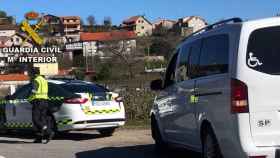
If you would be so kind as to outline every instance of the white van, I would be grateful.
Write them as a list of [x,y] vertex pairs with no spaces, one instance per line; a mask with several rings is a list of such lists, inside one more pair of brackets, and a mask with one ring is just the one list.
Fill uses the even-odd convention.
[[193,34],[182,42],[177,49],[169,63],[164,80],[156,80],[151,83],[151,90],[160,90],[159,94],[155,99],[153,108],[151,111],[152,135],[155,140],[157,148],[161,148],[167,145],[174,145],[187,148],[195,151],[202,152],[204,158],[280,158],[280,17],[274,17],[265,19],[244,22],[240,19],[236,18],[225,20],[209,26]]

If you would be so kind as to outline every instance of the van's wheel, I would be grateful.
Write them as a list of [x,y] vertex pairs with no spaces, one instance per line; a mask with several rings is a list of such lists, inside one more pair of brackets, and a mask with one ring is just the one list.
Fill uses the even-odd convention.
[[105,128],[107,129],[102,129],[98,130],[99,133],[103,136],[109,137],[107,136],[112,136],[115,131],[115,128]]
[[221,153],[220,148],[214,133],[212,129],[210,128],[206,128],[208,129],[204,132],[203,137],[202,143],[203,153],[202,151],[203,158],[223,158],[222,154]]
[[153,115],[151,119],[151,124],[152,136],[155,142],[155,147],[156,151],[160,151],[164,149],[167,149],[167,145],[164,141],[160,132],[160,130],[156,120]]

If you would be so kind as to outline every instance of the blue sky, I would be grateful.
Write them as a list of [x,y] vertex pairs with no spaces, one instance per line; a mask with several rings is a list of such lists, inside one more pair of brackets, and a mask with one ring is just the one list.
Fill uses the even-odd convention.
[[94,15],[96,18],[98,23],[101,23],[105,16],[111,16],[114,24],[120,24],[123,19],[133,15],[145,15],[147,19],[153,21],[160,17],[162,18],[175,19],[186,16],[193,15],[197,15],[205,18],[210,23],[214,22],[221,19],[238,16],[244,19],[253,19],[273,16],[280,12],[280,2],[277,0],[237,0],[233,1],[225,0],[136,0],[64,0],[0,0],[0,10],[8,11],[8,14],[16,17],[18,21],[22,20],[25,13],[31,10],[39,12],[52,14],[60,16],[71,15],[78,15],[85,19],[89,15]]

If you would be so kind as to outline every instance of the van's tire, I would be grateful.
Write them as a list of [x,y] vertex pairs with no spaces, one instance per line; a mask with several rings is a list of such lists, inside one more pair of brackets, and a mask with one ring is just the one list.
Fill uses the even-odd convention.
[[212,129],[210,128],[206,128],[208,129],[205,129],[202,140],[202,157],[205,158],[223,158],[218,142],[214,133]]
[[160,131],[158,124],[155,118],[154,117],[153,115],[151,118],[151,126],[152,136],[155,142],[155,150],[158,151],[164,151],[164,149],[167,149],[167,144],[163,139],[161,134]]
[[115,128],[108,128],[104,129],[101,129],[97,131],[103,136],[107,137],[112,136],[115,131]]

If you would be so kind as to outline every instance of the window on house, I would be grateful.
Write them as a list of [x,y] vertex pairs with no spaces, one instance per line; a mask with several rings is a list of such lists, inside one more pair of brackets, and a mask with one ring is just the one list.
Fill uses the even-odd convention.
[[143,26],[140,28],[144,29],[146,27]]

